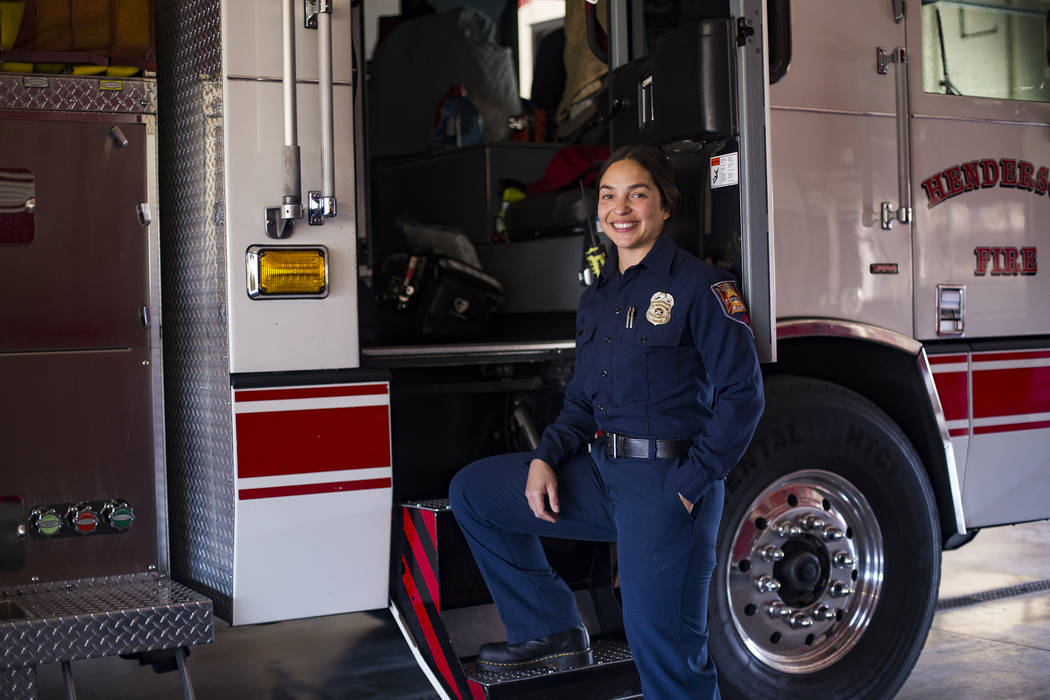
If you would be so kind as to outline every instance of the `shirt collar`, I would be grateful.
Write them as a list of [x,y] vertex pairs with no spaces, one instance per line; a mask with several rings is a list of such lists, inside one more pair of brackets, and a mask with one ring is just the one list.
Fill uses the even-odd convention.
[[643,259],[641,264],[666,278],[670,277],[672,265],[677,248],[668,234],[662,233],[656,240],[653,246]]
[[[670,277],[672,266],[677,249],[676,245],[667,234],[661,234],[655,241],[653,246],[643,259],[640,264],[666,278]],[[613,277],[621,275],[618,268],[618,249],[613,246],[601,271],[597,283],[599,287]]]
[[595,286],[602,287],[608,280],[614,276],[619,276],[618,263],[618,249],[613,245],[611,250],[607,255],[606,261],[601,270]]

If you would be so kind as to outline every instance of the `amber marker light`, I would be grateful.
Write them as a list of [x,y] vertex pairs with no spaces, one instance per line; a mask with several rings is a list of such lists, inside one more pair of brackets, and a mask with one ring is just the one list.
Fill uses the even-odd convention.
[[279,247],[250,246],[246,252],[248,296],[253,299],[280,298],[325,298],[328,293],[328,250],[323,246]]

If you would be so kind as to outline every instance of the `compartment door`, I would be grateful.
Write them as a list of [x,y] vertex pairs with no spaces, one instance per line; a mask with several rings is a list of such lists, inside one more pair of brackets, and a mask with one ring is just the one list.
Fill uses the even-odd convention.
[[[661,147],[671,155],[678,185],[685,198],[668,232],[685,249],[732,272],[741,282],[749,308],[760,361],[774,361],[776,343],[773,259],[773,234],[769,160],[768,53],[766,4],[760,0],[735,0],[724,5],[611,2],[609,38],[611,137],[611,147],[642,143]],[[641,18],[628,16],[642,6]]]
[[817,1],[791,3],[791,61],[786,75],[770,87],[772,134],[773,203],[778,234],[776,244],[778,315],[783,318],[845,318],[912,335],[911,290],[911,225],[894,221],[888,230],[881,227],[882,202],[898,205],[900,183],[895,64],[879,74],[876,63],[877,48],[890,51],[905,44],[905,23],[895,21],[891,1],[865,2]]
[[[138,221],[137,205],[147,202],[147,138],[145,125],[127,122],[127,116],[101,115],[89,122],[42,112],[41,116],[0,115],[0,388],[0,444],[4,444],[4,462],[0,470],[0,500],[20,499],[25,523],[34,508],[51,509],[64,518],[69,504],[88,501],[99,516],[102,504],[118,498],[128,502],[136,515],[132,527],[120,533],[103,523],[82,537],[67,519],[57,533],[44,538],[30,522],[23,566],[0,573],[0,585],[144,572],[159,563],[154,448],[152,353],[149,328],[143,323],[142,308],[149,305],[149,229]],[[117,125],[128,142],[122,148],[108,131]]]
[[1046,222],[1050,216],[1047,186],[1050,179],[1050,86],[1046,32],[1048,0],[949,2],[934,0],[908,10],[912,121],[916,272],[915,281],[915,338],[925,339],[958,337],[959,331],[938,327],[937,285],[965,286],[962,335],[969,338],[1041,334],[1050,328],[1050,277],[1038,270],[1038,253],[1050,243]]

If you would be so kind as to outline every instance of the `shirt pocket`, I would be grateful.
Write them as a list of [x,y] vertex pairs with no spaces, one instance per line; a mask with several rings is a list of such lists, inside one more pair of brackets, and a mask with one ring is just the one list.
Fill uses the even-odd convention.
[[595,332],[595,328],[593,324],[585,327],[581,327],[577,329],[575,341],[575,360],[577,369],[586,365],[582,363],[589,361],[593,362],[593,358],[589,356],[593,354],[591,349],[587,347],[593,339]]
[[684,330],[681,326],[659,326],[648,330],[639,338],[644,349],[644,362],[648,393],[650,397],[667,391],[678,386],[681,378],[679,368],[681,350],[680,345]]

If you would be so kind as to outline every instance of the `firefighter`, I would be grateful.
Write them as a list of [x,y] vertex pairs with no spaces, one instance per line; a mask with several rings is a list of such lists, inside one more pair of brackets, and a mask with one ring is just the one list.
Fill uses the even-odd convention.
[[481,670],[509,671],[548,666],[562,669],[591,663],[590,643],[571,592],[545,559],[538,536],[617,542],[620,587],[626,632],[647,699],[718,698],[716,672],[707,650],[707,596],[715,562],[715,539],[723,505],[724,477],[746,450],[764,405],[760,371],[746,309],[735,283],[723,272],[687,254],[661,233],[680,199],[668,158],[657,148],[636,145],[614,151],[600,173],[598,215],[602,228],[616,246],[595,284],[583,293],[578,308],[574,375],[566,387],[564,407],[534,452],[489,457],[472,463],[455,475],[450,490],[452,508],[496,603],[507,632],[507,642],[484,644],[477,655]]

